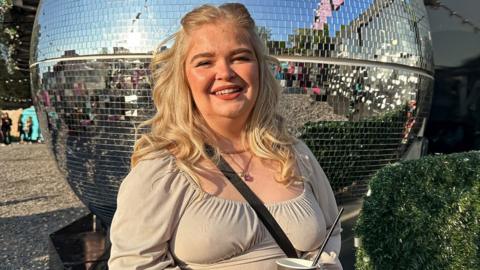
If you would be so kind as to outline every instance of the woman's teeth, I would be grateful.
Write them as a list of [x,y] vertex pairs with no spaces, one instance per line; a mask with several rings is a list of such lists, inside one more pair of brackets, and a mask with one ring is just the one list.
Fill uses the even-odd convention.
[[215,92],[214,94],[217,95],[223,95],[232,93],[236,92],[241,91],[241,88],[236,88],[232,89],[227,89]]

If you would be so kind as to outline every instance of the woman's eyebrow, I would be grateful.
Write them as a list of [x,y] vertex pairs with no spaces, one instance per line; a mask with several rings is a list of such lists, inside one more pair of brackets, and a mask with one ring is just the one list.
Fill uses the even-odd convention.
[[190,63],[193,63],[195,59],[205,57],[214,57],[215,54],[210,52],[203,52],[205,53],[200,53],[195,55],[191,58]]
[[[204,53],[199,53],[195,55],[190,59],[190,63],[193,63],[197,58],[210,57],[214,57],[215,55],[215,53],[209,52],[202,52]],[[233,50],[230,54],[230,55],[234,55],[243,53],[247,53],[253,56],[254,54],[252,50],[248,48],[240,48]]]
[[253,51],[251,49],[245,48],[239,48],[234,50],[231,52],[231,56],[232,55],[243,53],[247,53],[253,55],[254,55]]

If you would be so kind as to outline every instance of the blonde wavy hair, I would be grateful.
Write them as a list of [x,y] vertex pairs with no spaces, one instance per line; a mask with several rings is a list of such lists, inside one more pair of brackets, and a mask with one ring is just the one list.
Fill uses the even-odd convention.
[[[151,64],[153,81],[153,99],[157,112],[152,118],[142,123],[139,127],[149,127],[150,131],[144,134],[136,141],[131,159],[132,168],[141,160],[154,156],[171,153],[175,154],[177,166],[182,170],[186,172],[199,184],[198,173],[202,171],[197,164],[202,160],[208,158],[205,148],[205,142],[214,147],[214,160],[219,158],[220,152],[216,138],[197,109],[190,91],[185,71],[185,63],[189,45],[189,33],[202,25],[223,22],[230,22],[238,29],[242,29],[246,32],[256,55],[259,67],[259,93],[253,109],[245,127],[243,144],[249,148],[253,155],[268,160],[277,161],[280,165],[280,177],[275,180],[286,185],[300,179],[295,169],[296,165],[293,144],[295,140],[286,130],[283,118],[277,114],[277,106],[281,88],[271,72],[272,65],[279,63],[276,59],[267,55],[267,51],[263,42],[258,35],[254,21],[244,5],[231,3],[218,6],[204,5],[194,9],[185,15],[181,21],[181,29],[162,42],[153,56]],[[171,48],[163,50],[170,41],[174,41]]]

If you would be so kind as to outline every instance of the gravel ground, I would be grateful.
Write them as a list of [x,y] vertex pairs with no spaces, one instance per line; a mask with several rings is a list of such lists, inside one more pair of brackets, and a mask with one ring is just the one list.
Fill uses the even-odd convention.
[[0,146],[0,252],[0,270],[7,269],[48,269],[49,258],[48,253],[48,238],[49,234],[56,231],[88,213],[86,208],[75,195],[61,175],[57,168],[53,158],[44,144],[15,144],[8,146]]
[[342,115],[335,114],[333,108],[325,102],[313,101],[310,95],[300,94],[283,94],[280,99],[279,106],[281,115],[285,118],[287,127],[291,134],[298,136],[297,131],[303,127],[305,123],[310,121],[314,122],[321,121],[347,121],[348,119]]

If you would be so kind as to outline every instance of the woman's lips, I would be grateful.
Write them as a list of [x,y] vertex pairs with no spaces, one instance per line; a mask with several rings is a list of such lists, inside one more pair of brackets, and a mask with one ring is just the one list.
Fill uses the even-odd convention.
[[234,93],[222,95],[215,95],[215,97],[216,97],[223,100],[232,100],[238,97],[239,95],[240,97],[241,92],[236,92]]
[[219,90],[212,93],[211,94],[220,99],[225,100],[231,100],[236,98],[242,94],[243,90],[243,88],[224,88],[226,89]]

